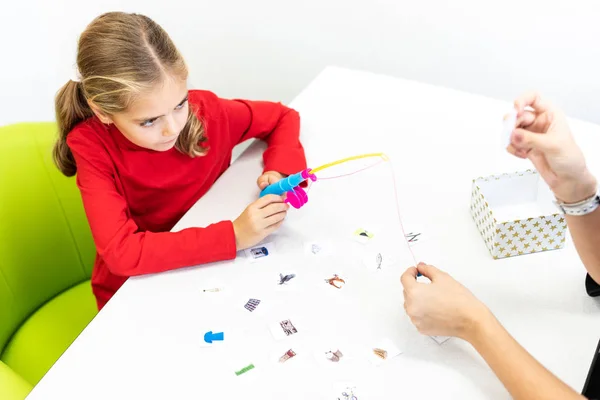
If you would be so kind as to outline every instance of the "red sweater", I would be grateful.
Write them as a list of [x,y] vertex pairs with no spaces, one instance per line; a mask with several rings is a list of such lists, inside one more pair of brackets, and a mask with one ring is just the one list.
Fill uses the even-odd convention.
[[208,91],[189,91],[189,102],[204,123],[209,150],[206,156],[193,158],[183,154],[174,148],[165,152],[158,152],[137,146],[124,137],[114,125],[106,126],[96,118],[91,118],[77,125],[68,135],[67,142],[77,163],[77,181],[97,251],[92,277],[92,287],[100,310],[130,276],[154,273],[189,266],[236,258],[236,247],[232,221],[221,221],[202,228],[190,228],[177,232],[169,232],[180,219],[209,189],[230,164],[233,146],[251,138],[259,138],[267,141],[268,147],[263,155],[264,171],[271,170],[288,175],[306,168],[304,150],[299,140],[300,120],[297,112],[279,103],[220,99]]

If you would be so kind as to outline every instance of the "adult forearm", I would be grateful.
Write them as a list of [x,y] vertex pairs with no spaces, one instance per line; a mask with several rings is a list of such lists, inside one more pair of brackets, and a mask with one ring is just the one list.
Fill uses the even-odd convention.
[[530,355],[504,328],[491,313],[479,319],[471,335],[465,337],[480,354],[498,377],[514,399],[526,399],[530,400],[541,399],[585,399],[583,397],[555,376]]
[[582,262],[590,275],[596,282],[600,283],[600,207],[591,213],[583,216],[566,216],[566,221],[572,238],[577,251]]

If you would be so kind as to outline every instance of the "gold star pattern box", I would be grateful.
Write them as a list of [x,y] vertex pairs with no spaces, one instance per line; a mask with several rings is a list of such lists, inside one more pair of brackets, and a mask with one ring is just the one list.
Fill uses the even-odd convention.
[[514,256],[564,248],[566,229],[566,220],[554,202],[554,197],[548,186],[535,170],[527,170],[521,172],[507,173],[474,179],[472,185],[471,214],[484,241],[490,253],[494,259],[499,259]]

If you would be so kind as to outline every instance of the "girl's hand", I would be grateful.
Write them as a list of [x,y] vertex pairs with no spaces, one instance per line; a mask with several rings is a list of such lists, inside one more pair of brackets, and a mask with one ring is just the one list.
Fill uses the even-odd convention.
[[257,184],[260,190],[262,190],[269,185],[277,182],[286,177],[286,176],[278,172],[274,171],[265,171],[257,180]]
[[275,231],[281,226],[289,208],[281,196],[271,195],[267,195],[260,198],[248,206],[238,218],[233,222],[233,226],[236,240],[236,247],[238,251],[253,246]]
[[[411,267],[401,276],[401,282],[404,288],[404,309],[420,333],[432,336],[454,336],[467,340],[476,330],[477,323],[490,313],[486,307],[467,289],[449,275],[433,266],[421,263],[416,267]],[[430,279],[431,283],[423,283],[417,282],[417,272]]]
[[[552,190],[558,199],[567,203],[575,203],[595,195],[597,182],[588,170],[582,151],[576,143],[572,135],[566,119],[562,112],[545,100],[537,92],[520,96],[514,103],[515,109],[518,113],[516,127],[511,136],[511,142],[507,149],[512,154],[521,158],[528,158]],[[532,110],[524,109],[529,106]]]

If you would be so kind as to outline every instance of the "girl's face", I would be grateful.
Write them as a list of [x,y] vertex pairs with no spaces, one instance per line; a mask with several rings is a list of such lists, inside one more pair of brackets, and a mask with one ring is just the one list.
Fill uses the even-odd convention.
[[110,119],[124,136],[130,141],[138,146],[157,151],[167,151],[174,147],[178,137],[186,124],[188,116],[188,95],[187,82],[178,78],[171,78],[158,85],[152,91],[139,96],[125,112],[112,115]]

